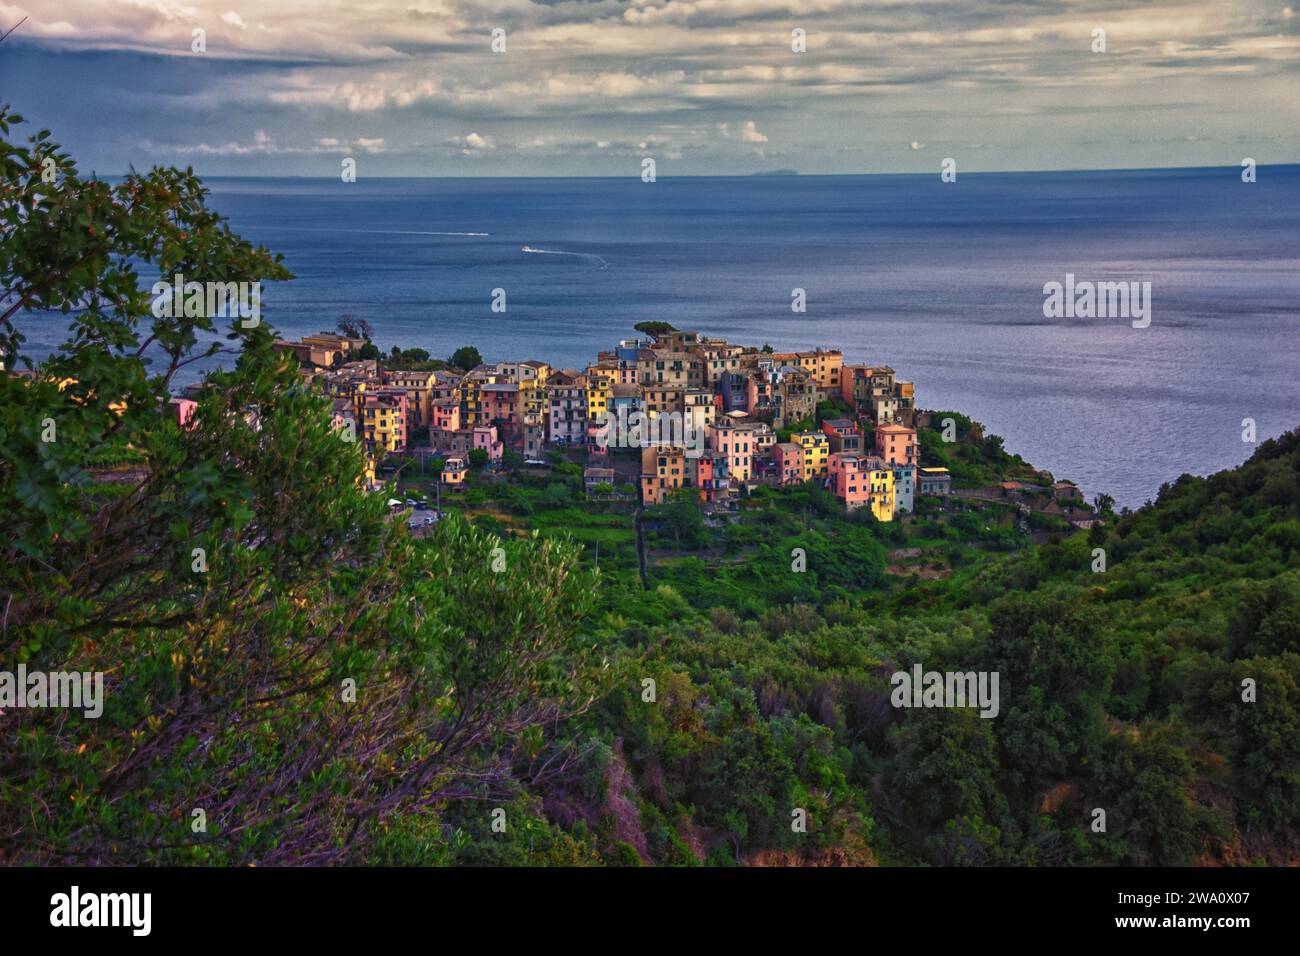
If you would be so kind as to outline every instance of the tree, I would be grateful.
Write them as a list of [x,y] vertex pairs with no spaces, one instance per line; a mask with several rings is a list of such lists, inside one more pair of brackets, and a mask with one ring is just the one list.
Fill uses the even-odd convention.
[[464,346],[456,350],[451,356],[449,360],[452,365],[465,371],[471,370],[482,363],[482,358],[477,348],[470,346]]
[[[387,818],[444,801],[502,795],[516,774],[539,780],[571,759],[540,733],[586,706],[591,638],[578,633],[594,588],[572,547],[534,540],[511,545],[505,559],[516,574],[491,573],[497,541],[449,519],[427,543],[411,541],[402,523],[388,521],[383,496],[363,493],[361,451],[334,431],[325,398],[302,388],[296,362],[276,350],[270,324],[232,320],[224,348],[199,344],[220,316],[158,314],[138,285],[139,265],[202,282],[289,279],[277,256],[242,241],[206,204],[206,191],[190,170],[155,169],[113,185],[83,178],[43,130],[19,146],[7,134],[18,118],[0,108],[0,341],[7,363],[31,369],[31,376],[0,375],[0,507],[7,524],[0,551],[0,657],[41,671],[103,674],[102,720],[45,708],[17,708],[0,721],[0,857],[14,863],[309,863],[361,860]],[[193,418],[181,429],[167,412],[168,387],[176,371],[219,350],[234,355],[232,366],[206,374]],[[32,310],[64,309],[69,340],[40,364],[26,356],[15,319]],[[92,463],[107,454],[129,454],[138,470],[127,484],[97,485]],[[190,827],[194,808],[204,810],[205,830]]]
[[669,323],[662,321],[644,321],[633,325],[634,330],[649,336],[658,337],[678,330]]
[[336,327],[339,334],[348,338],[361,339],[368,343],[372,340],[374,331],[370,323],[364,319],[359,319],[349,313],[339,317]]
[[501,464],[502,470],[512,475],[517,473],[522,467],[524,463],[524,458],[522,454],[515,450],[507,447],[503,452],[501,460]]
[[703,546],[707,541],[708,535],[704,517],[699,507],[698,494],[693,488],[682,488],[669,492],[664,503],[656,509],[656,516],[663,520],[667,530],[671,531],[678,547],[695,548]]
[[484,448],[472,448],[469,452],[467,457],[470,465],[476,468],[482,468],[487,465],[490,459],[489,453]]

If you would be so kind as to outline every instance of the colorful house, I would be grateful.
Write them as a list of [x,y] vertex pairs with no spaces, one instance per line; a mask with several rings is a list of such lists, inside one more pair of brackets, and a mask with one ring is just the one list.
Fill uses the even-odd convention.
[[889,465],[878,457],[840,453],[831,455],[829,466],[830,483],[833,493],[844,503],[847,510],[852,511],[867,506],[878,521],[892,521],[895,513],[894,473]]
[[434,402],[432,408],[432,429],[439,431],[455,431],[460,429],[460,402],[455,399],[439,399]]
[[775,360],[783,364],[801,368],[809,372],[817,389],[826,394],[838,394],[841,388],[843,356],[839,350],[826,350],[818,349],[810,352],[780,353],[770,356]]
[[377,457],[381,458],[387,454],[404,451],[407,446],[407,429],[408,413],[406,395],[402,391],[381,389],[362,393],[362,424],[364,440],[368,449]]
[[495,425],[477,425],[472,430],[472,448],[486,451],[490,461],[498,461],[503,456],[503,444],[498,438],[498,432]]
[[790,441],[789,443],[776,443],[774,451],[778,475],[778,483],[783,486],[803,483],[805,481],[804,452],[803,447]]
[[382,381],[389,387],[406,391],[411,428],[422,428],[430,426],[432,421],[432,410],[433,392],[438,373],[431,371],[386,370],[381,373]]
[[610,411],[612,386],[616,383],[617,369],[592,364],[586,368],[586,382],[587,416],[589,421],[599,421]]
[[192,427],[191,422],[197,408],[197,402],[189,398],[177,397],[170,397],[168,403],[168,416],[180,427],[187,430]]
[[862,444],[862,436],[856,423],[850,419],[844,418],[825,420],[822,425],[822,430],[829,440],[831,453],[860,453],[864,450]]
[[645,505],[660,505],[670,492],[688,485],[687,461],[684,448],[677,446],[667,447],[647,447],[642,449],[642,463],[640,479],[642,500]]
[[705,450],[696,458],[687,460],[694,463],[695,473],[695,485],[699,488],[701,500],[707,505],[715,508],[726,505],[731,497],[731,486],[726,457],[717,451]]
[[708,447],[726,457],[729,476],[739,481],[748,481],[752,473],[753,458],[759,447],[755,425],[725,422],[715,424],[707,432]]
[[904,464],[915,465],[919,464],[919,446],[915,429],[896,422],[887,422],[876,426],[875,433],[875,453],[891,464]]
[[828,473],[829,459],[831,454],[828,436],[823,432],[802,432],[791,435],[791,441],[801,447],[804,452],[804,481],[810,481],[814,479],[827,477]]
[[453,488],[462,486],[469,469],[464,458],[452,457],[445,460],[440,476],[441,482]]
[[508,424],[513,425],[521,421],[520,414],[520,385],[515,382],[495,382],[481,385],[479,389],[480,411],[479,425],[493,424],[502,425]]

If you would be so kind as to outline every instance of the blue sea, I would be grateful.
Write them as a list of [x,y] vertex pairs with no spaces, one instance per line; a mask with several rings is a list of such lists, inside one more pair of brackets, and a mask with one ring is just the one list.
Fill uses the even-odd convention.
[[[622,179],[362,179],[355,183],[305,179],[209,179],[211,202],[243,236],[281,252],[297,279],[264,290],[262,315],[288,337],[332,328],[343,313],[370,320],[380,346],[422,347],[439,357],[472,343],[490,360],[534,358],[578,367],[649,319],[781,350],[839,347],[848,361],[886,363],[915,385],[920,407],[964,411],[1004,437],[1008,450],[1125,505],[1137,506],[1182,472],[1205,474],[1245,461],[1255,447],[1242,441],[1242,419],[1254,418],[1260,440],[1300,425],[1300,166],[1260,167],[1258,183],[1243,184],[1237,166],[1212,169],[962,175],[947,185],[937,175]],[[1122,318],[1043,318],[1043,285],[1069,273],[1078,281],[1150,280],[1153,320],[1142,330]],[[794,288],[806,289],[807,313],[790,310]],[[506,290],[506,312],[489,309],[496,288]]]

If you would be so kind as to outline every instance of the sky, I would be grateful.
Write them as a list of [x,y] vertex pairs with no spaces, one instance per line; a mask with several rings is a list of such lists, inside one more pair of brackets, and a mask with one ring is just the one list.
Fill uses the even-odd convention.
[[0,47],[0,99],[55,135],[86,169],[110,176],[156,164],[192,165],[200,174],[338,176],[344,159],[354,159],[358,176],[640,176],[643,157],[654,157],[658,175],[739,175],[787,168],[805,174],[938,172],[947,157],[962,171],[1239,165],[1246,156],[1262,165],[1300,161],[1300,15],[1279,0],[1191,0],[1114,3],[1065,0],[498,0],[62,0],[0,0],[0,32],[28,18]]

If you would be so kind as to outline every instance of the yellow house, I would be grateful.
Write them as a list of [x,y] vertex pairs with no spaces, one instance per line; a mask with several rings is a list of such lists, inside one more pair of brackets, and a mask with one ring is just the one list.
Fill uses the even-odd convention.
[[838,350],[830,350],[818,349],[811,352],[781,353],[772,355],[775,360],[807,370],[820,390],[830,393],[839,393],[841,386],[841,378],[843,366],[843,354]]
[[519,384],[519,411],[521,420],[525,421],[532,419],[544,423],[549,407],[549,395],[545,386],[546,376],[542,375],[536,378],[520,379]]
[[648,447],[642,449],[642,463],[640,480],[643,503],[647,505],[662,504],[669,492],[687,486],[689,482],[684,448],[674,447]]
[[382,374],[383,380],[388,386],[402,389],[407,392],[408,410],[412,415],[412,424],[416,427],[427,427],[431,424],[433,392],[437,379],[437,372],[429,371],[385,370]]
[[403,451],[407,447],[406,418],[406,403],[404,394],[388,394],[371,392],[366,394],[362,406],[362,425],[364,438],[367,446],[375,456],[381,458],[389,453]]
[[460,382],[460,403],[464,413],[462,417],[464,427],[471,427],[478,423],[481,410],[481,380],[467,374]]
[[869,506],[874,517],[881,522],[892,521],[895,513],[895,476],[893,470],[884,462],[877,458],[871,458],[866,475],[870,491]]
[[586,368],[586,395],[589,421],[598,421],[609,411],[610,405],[611,390],[616,371],[593,365]]
[[460,400],[462,408],[462,428],[468,428],[487,423],[481,390],[483,385],[505,382],[508,377],[497,373],[496,366],[481,366],[466,374],[460,381]]
[[830,452],[829,438],[824,432],[802,432],[791,435],[791,442],[799,445],[803,450],[804,472],[804,480],[809,481],[816,477],[827,477]]

